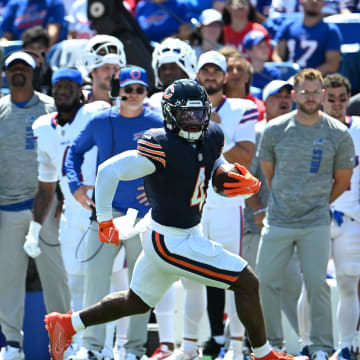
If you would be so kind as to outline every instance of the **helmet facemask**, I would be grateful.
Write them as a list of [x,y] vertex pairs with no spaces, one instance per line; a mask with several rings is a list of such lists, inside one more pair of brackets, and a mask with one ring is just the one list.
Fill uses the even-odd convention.
[[166,122],[166,126],[171,130],[175,131],[177,135],[189,142],[196,142],[200,140],[208,127],[210,119],[211,109],[209,106],[204,106],[201,100],[189,100],[185,106],[173,106],[170,104],[165,104],[165,110],[168,114],[168,119],[172,121]]

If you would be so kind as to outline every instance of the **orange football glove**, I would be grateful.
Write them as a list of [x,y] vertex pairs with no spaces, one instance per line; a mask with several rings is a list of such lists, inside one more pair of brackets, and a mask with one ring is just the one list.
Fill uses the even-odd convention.
[[248,171],[245,167],[238,164],[237,162],[233,164],[240,173],[240,174],[230,171],[228,174],[228,176],[238,181],[235,182],[230,182],[224,183],[224,192],[227,196],[231,197],[241,195],[253,195],[259,192],[261,186],[261,182]]
[[119,233],[113,222],[113,219],[105,221],[99,223],[99,229],[98,233],[99,235],[99,239],[101,242],[114,244],[115,246],[119,246],[120,244]]

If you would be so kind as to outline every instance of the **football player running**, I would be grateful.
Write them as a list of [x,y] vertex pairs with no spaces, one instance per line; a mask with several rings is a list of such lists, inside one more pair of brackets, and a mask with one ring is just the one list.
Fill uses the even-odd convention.
[[[152,206],[151,222],[143,238],[143,251],[136,263],[131,283],[130,290],[107,295],[100,302],[81,311],[70,314],[51,313],[45,317],[46,327],[49,333],[52,355],[55,360],[60,360],[73,335],[78,331],[92,325],[114,320],[123,316],[146,312],[157,303],[173,282],[183,276],[200,282],[204,284],[234,290],[238,314],[247,329],[253,349],[253,359],[273,360],[278,359],[291,359],[291,355],[274,353],[267,341],[258,290],[259,285],[256,275],[242,258],[223,249],[221,245],[206,239],[202,234],[199,226],[202,208],[206,197],[206,191],[213,169],[224,163],[221,153],[225,137],[216,123],[209,124],[211,106],[205,89],[195,81],[185,79],[176,81],[165,90],[162,104],[165,123],[165,129],[153,129],[146,132],[138,142],[138,150],[124,152],[108,160],[100,166],[96,184],[96,199],[100,241],[116,244],[119,240],[118,233],[112,219],[112,200],[119,180],[129,180],[143,177],[148,198]],[[249,184],[243,177],[232,185],[231,194],[242,194]],[[261,183],[247,173],[251,187],[247,196],[251,196],[259,190]]]

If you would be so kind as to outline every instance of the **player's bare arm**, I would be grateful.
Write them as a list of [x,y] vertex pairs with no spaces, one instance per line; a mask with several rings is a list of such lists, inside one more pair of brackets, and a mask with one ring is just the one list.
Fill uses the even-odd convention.
[[281,62],[286,60],[287,56],[287,47],[286,40],[280,40],[275,46],[272,57],[272,60],[275,62]]
[[318,67],[317,69],[321,72],[323,76],[329,73],[334,73],[338,70],[340,63],[341,59],[341,55],[339,51],[337,50],[330,50],[325,53],[325,62]]
[[263,205],[260,200],[259,196],[256,194],[251,197],[245,200],[248,205],[249,205],[253,212],[254,218],[254,220],[257,226],[262,227],[263,225],[263,221],[265,217],[266,211],[266,206]]
[[334,178],[333,185],[330,196],[330,203],[331,203],[337,199],[350,185],[350,181],[352,176],[353,170],[352,168],[348,168],[344,169],[339,169],[334,171]]
[[87,195],[88,190],[94,189],[94,186],[86,185],[82,185],[73,193],[74,197],[85,209],[92,210],[92,207],[95,207],[95,202]]
[[262,170],[264,173],[269,190],[271,189],[272,180],[274,173],[275,164],[273,162],[263,161],[265,160],[260,160],[260,162]]
[[255,145],[253,142],[249,141],[243,141],[235,143],[235,146],[225,153],[224,154],[225,159],[229,162],[232,163],[236,162],[246,167],[246,168],[250,168],[251,162],[255,152]]
[[41,182],[40,180],[37,191],[34,198],[33,215],[33,220],[39,224],[43,224],[47,215],[48,215],[51,205],[55,195],[56,182]]

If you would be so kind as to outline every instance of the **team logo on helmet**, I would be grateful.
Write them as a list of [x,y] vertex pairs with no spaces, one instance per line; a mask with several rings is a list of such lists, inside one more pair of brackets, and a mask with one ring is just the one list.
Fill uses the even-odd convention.
[[167,87],[163,96],[166,99],[168,99],[172,97],[174,93],[175,90],[174,89],[173,85],[171,85]]

